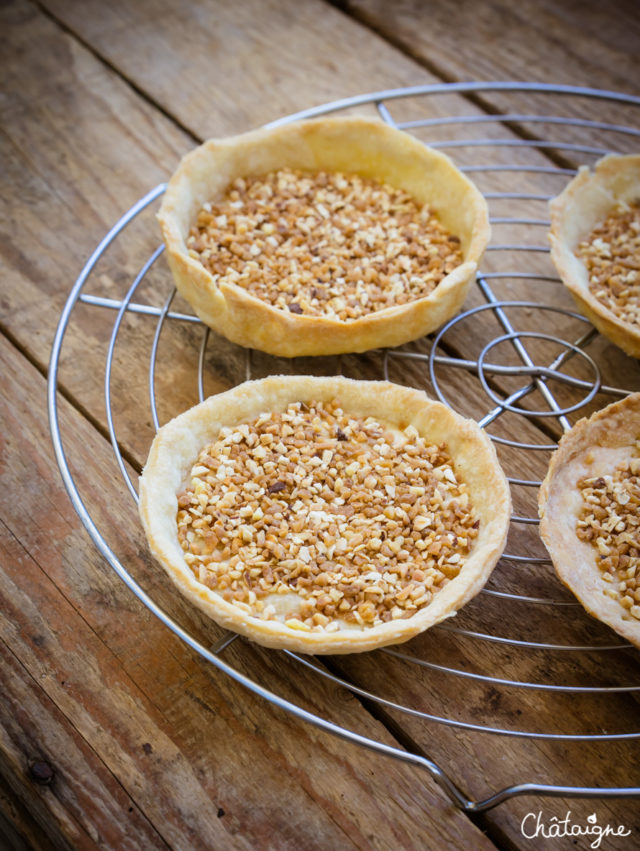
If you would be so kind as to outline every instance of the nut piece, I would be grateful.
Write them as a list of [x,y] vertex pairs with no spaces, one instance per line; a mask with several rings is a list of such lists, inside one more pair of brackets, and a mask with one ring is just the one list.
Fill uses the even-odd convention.
[[320,631],[336,627],[336,621],[363,628],[415,615],[461,570],[479,532],[479,523],[468,497],[467,485],[459,481],[445,447],[431,445],[411,427],[402,432],[385,429],[376,419],[350,417],[334,402],[291,403],[283,413],[262,414],[247,424],[222,429],[217,439],[201,451],[192,469],[186,489],[178,497],[177,536],[195,578],[229,602],[244,607],[254,617],[279,620],[293,629]]
[[155,437],[140,479],[140,514],[151,551],[183,595],[220,625],[266,646],[308,653],[354,653],[402,642],[456,614],[486,583],[505,545],[511,510],[509,487],[489,437],[474,423],[415,389],[380,381],[357,381],[338,376],[287,376],[250,381],[207,399],[165,424]]
[[324,316],[348,322],[373,312],[425,297],[463,261],[459,237],[450,235],[426,205],[419,205],[408,193],[352,174],[319,172],[311,175],[285,168],[257,178],[238,178],[222,201],[207,203],[201,210],[186,242],[190,252],[210,272],[216,285],[233,284],[279,309],[305,315]]
[[576,253],[584,262],[589,274],[589,288],[597,300],[607,309],[624,321],[640,327],[640,206],[635,204],[630,206],[619,205],[607,218],[593,229],[587,238],[578,245]]
[[640,648],[640,590],[637,579],[640,551],[640,393],[633,393],[580,420],[561,438],[557,451],[553,453],[547,474],[539,491],[540,534],[552,560],[557,576],[574,594],[588,612]]
[[562,280],[581,310],[599,331],[629,355],[640,359],[640,280],[640,155],[609,155],[598,161],[593,171],[583,166],[560,194],[550,203],[551,223],[550,236],[552,260]]
[[597,553],[596,562],[606,582],[611,583],[608,592],[634,617],[640,620],[640,609],[637,605],[640,600],[640,549],[640,479],[638,475],[638,455],[635,459],[619,464],[612,475],[580,479],[577,484],[582,495],[583,505],[577,524],[578,539],[590,542]]
[[410,134],[378,121],[355,116],[292,122],[228,138],[207,141],[184,158],[168,184],[158,216],[166,249],[166,256],[178,290],[204,322],[231,341],[279,356],[327,355],[400,345],[437,329],[461,308],[490,237],[488,207],[481,193],[444,153],[431,149]]

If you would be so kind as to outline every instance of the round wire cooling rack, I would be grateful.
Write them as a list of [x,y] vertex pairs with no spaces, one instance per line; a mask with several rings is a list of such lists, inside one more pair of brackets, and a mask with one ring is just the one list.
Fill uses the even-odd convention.
[[[486,589],[456,617],[456,625],[442,624],[402,648],[321,661],[278,650],[294,672],[298,665],[359,697],[382,721],[401,716],[415,725],[437,725],[438,729],[504,736],[510,740],[615,747],[640,742],[640,726],[628,709],[640,687],[635,659],[625,643],[583,614],[581,606],[557,584],[536,534],[535,493],[557,439],[577,417],[640,388],[638,366],[615,351],[570,304],[551,266],[546,245],[546,202],[561,190],[578,165],[637,145],[640,98],[592,89],[531,83],[458,83],[385,91],[342,100],[291,115],[272,124],[352,110],[375,109],[381,119],[447,151],[481,188],[489,202],[494,236],[467,308],[432,336],[401,348],[335,359],[335,369],[371,371],[373,363],[384,378],[422,387],[448,405],[475,418],[495,442],[511,483],[515,509],[507,550]],[[198,399],[203,400],[210,364],[216,363],[218,340],[193,314],[173,309],[175,292],[168,271],[158,269],[162,245],[147,255],[122,298],[87,289],[101,280],[96,270],[110,248],[147,215],[166,187],[161,184],[139,200],[108,232],[87,261],[61,313],[50,359],[48,402],[52,440],[63,480],[77,513],[102,556],[146,607],[204,659],[255,693],[305,721],[352,742],[426,769],[458,808],[479,813],[516,796],[589,797],[640,796],[640,787],[567,785],[532,782],[511,783],[485,797],[473,799],[455,782],[455,740],[445,740],[443,752],[428,756],[414,725],[398,747],[379,741],[313,713],[245,675],[222,657],[236,636],[229,633],[209,648],[173,619],[135,579],[109,544],[78,490],[58,414],[58,390],[62,347],[71,322],[80,322],[78,305],[116,314],[106,345],[104,388],[107,424],[114,451],[114,462],[135,503],[138,496],[117,430],[113,393],[116,347],[132,320],[156,323],[145,369],[153,427],[160,427],[159,400],[164,392],[159,354],[172,326],[190,329]],[[590,730],[568,712],[573,729],[552,732],[537,723],[567,710],[568,700],[593,721]],[[382,664],[401,697],[367,687],[367,673]],[[161,305],[140,296],[151,274],[160,275],[167,295]],[[502,702],[519,707],[525,695],[531,695],[528,713],[500,714]],[[253,377],[256,355],[243,349],[243,378]],[[497,710],[464,715],[469,703],[487,701]],[[486,662],[486,670],[475,670],[465,649]],[[519,108],[519,97],[527,94],[527,112]],[[451,751],[453,770],[442,768]]]

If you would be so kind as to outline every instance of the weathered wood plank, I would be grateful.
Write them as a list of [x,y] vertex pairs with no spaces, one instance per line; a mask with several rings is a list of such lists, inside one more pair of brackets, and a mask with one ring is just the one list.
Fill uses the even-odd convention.
[[[531,0],[514,8],[502,0],[481,4],[465,3],[453,10],[446,1],[426,4],[411,0],[389,5],[379,0],[351,0],[330,5],[319,2],[242,4],[240,9],[208,0],[182,4],[179,13],[160,0],[146,0],[133,8],[118,3],[107,13],[86,16],[83,4],[48,0],[47,8],[132,79],[168,112],[201,137],[226,134],[235,118],[242,120],[241,131],[279,116],[271,108],[285,115],[303,94],[309,95],[304,107],[368,91],[445,81],[494,80],[519,80],[582,86],[636,94],[638,22],[630,0],[615,3],[612,15],[598,2],[560,4]],[[562,115],[583,120],[597,118],[624,125],[624,108],[611,103],[549,97],[534,93],[508,94],[485,91],[468,97],[491,113]],[[556,125],[517,120],[513,125],[524,138],[550,138],[560,143],[594,144],[594,137],[585,126],[560,128]],[[616,134],[613,149],[636,150],[635,137]],[[582,160],[586,155],[560,147],[553,153],[565,161]],[[234,58],[250,55],[252,76],[248,80]],[[262,84],[270,95],[255,104],[251,92]],[[212,98],[211,80],[213,75],[229,84],[216,87]],[[475,126],[474,132],[491,134],[491,123]],[[165,50],[153,50],[153,39],[158,37]],[[177,95],[181,75],[190,82]],[[299,78],[298,68],[305,68],[304,85]],[[287,20],[287,36],[283,39],[282,26]],[[222,115],[213,114],[212,99]]]
[[[57,312],[49,309],[49,297],[58,307],[89,250],[127,205],[168,174],[196,136],[235,132],[301,107],[358,91],[436,80],[411,60],[324,4],[259,5],[186,4],[178,11],[163,3],[96,6],[52,3],[49,7],[190,132],[183,132],[32,7],[14,2],[0,12],[13,35],[5,53],[10,96],[2,107],[9,133],[3,137],[9,170],[3,253],[10,266],[3,308],[5,326],[35,360],[45,364]],[[77,611],[113,657],[105,669],[124,691],[151,701],[149,712],[157,711],[166,727],[154,719],[153,751],[162,767],[177,761],[182,771],[198,771],[210,800],[221,800],[237,842],[243,842],[243,823],[251,823],[255,842],[264,840],[251,806],[257,786],[237,771],[241,754],[257,762],[263,782],[275,789],[277,770],[283,771],[292,808],[307,815],[309,794],[313,800],[308,836],[317,824],[339,843],[354,835],[365,844],[362,820],[387,783],[387,763],[374,773],[371,790],[366,788],[366,761],[358,753],[358,779],[343,779],[346,798],[357,788],[358,808],[344,816],[338,802],[332,763],[345,748],[323,745],[320,734],[295,725],[299,747],[289,743],[291,720],[258,702],[238,697],[237,690],[157,632],[157,624],[111,576],[86,542],[78,546],[77,535],[63,551],[21,527],[20,544],[42,549],[34,567],[51,575],[72,607],[61,609],[74,625]],[[133,572],[147,583],[155,598],[200,637],[216,636],[216,629],[178,602],[144,555],[145,547],[126,491],[115,484],[108,451],[104,456],[104,496],[95,497],[96,473],[82,452],[74,458],[74,471],[103,529],[108,529]],[[116,349],[114,393],[118,432],[135,463],[141,463],[153,429],[146,410],[141,424],[140,403],[146,396],[146,369],[153,332],[151,320],[130,316]],[[561,751],[531,748],[524,756],[508,742],[483,738],[471,748],[475,759],[465,759],[466,733],[457,751],[444,736],[437,756],[479,794],[509,775],[503,763],[537,770],[539,779],[563,777]],[[67,390],[103,425],[100,378],[113,313],[82,307],[63,351],[63,376]],[[162,337],[160,375],[161,421],[195,401],[194,367],[201,329],[172,322]],[[239,642],[228,652],[236,665],[256,677],[256,671],[283,694],[323,711],[336,703],[334,694],[296,677],[287,661]],[[140,264],[157,243],[156,231],[147,219],[116,244],[97,272],[104,293],[121,296]],[[244,352],[214,339],[207,358],[207,393],[236,382],[244,373]],[[443,662],[464,651],[465,659],[494,673],[509,663],[515,672],[544,676],[549,657],[535,665],[472,647],[442,641]],[[253,354],[253,373],[332,369],[340,360],[289,362]],[[380,375],[381,356],[374,354],[341,360],[345,372],[364,378]],[[502,817],[502,808],[487,819],[524,848],[515,808]],[[217,774],[209,744],[202,751],[201,731],[214,723],[227,765]],[[414,815],[433,805],[406,791],[416,777],[410,771],[397,801],[399,809]],[[215,11],[215,67],[228,73],[226,87],[211,95],[211,29]],[[99,752],[109,770],[121,757],[107,734],[98,735]],[[156,286],[166,292],[167,274],[159,268],[145,289],[144,300],[160,303]],[[239,37],[246,38],[249,16],[255,64],[237,62]],[[338,719],[370,729],[370,721],[350,703],[346,712],[338,702]],[[433,841],[478,842],[446,823]],[[58,488],[51,501],[76,531],[78,521]],[[313,760],[322,783],[317,792],[295,763]],[[405,364],[392,377],[421,385],[425,382],[419,369]],[[289,837],[291,811],[275,806],[272,822]],[[474,690],[472,711],[485,720],[491,696]],[[42,650],[11,636],[33,666],[41,664]],[[472,382],[464,378],[452,381],[457,399],[473,398]],[[92,705],[99,690],[95,678],[74,699]],[[406,837],[393,831],[402,820],[395,808],[388,814],[390,844]],[[54,199],[60,199],[69,218],[61,230],[52,213]],[[68,712],[79,712],[86,740],[93,719],[71,702]],[[197,43],[176,41],[174,34],[198,29]],[[500,606],[483,608],[481,624],[500,616]],[[287,21],[286,64],[280,65],[282,34],[284,17]],[[520,576],[514,572],[497,587],[521,587]],[[39,603],[63,606],[51,588]],[[519,706],[507,700],[502,713],[515,719]],[[384,684],[387,668],[372,671],[374,685]],[[311,66],[318,72],[301,77],[286,70]],[[520,161],[540,163],[541,156],[519,151]],[[51,685],[50,698],[59,705],[66,694]],[[459,692],[443,690],[450,705],[459,706]],[[116,706],[111,702],[98,720],[115,718]],[[137,778],[146,765],[135,744]],[[437,105],[445,113],[456,108],[457,98]],[[265,757],[248,731],[259,731],[259,745],[268,744]],[[526,617],[522,635],[541,624]],[[32,432],[47,443],[44,421]],[[265,97],[264,77],[287,84],[269,87]],[[598,760],[606,777],[610,768],[606,754]],[[58,481],[43,462],[43,480]],[[543,635],[563,633],[546,622]],[[421,732],[407,728],[416,741],[424,743]],[[236,786],[224,801],[218,790]],[[79,447],[86,438],[85,429],[77,429]],[[335,832],[326,825],[327,812],[336,825]],[[16,478],[27,487],[25,470]],[[155,825],[157,810],[146,809]],[[189,78],[186,97],[180,82]],[[356,676],[368,674],[367,661]],[[153,778],[142,788],[150,795]],[[301,783],[306,792],[288,791]],[[465,352],[463,333],[456,344]],[[158,73],[170,63],[172,74]],[[530,468],[543,466],[537,456]]]
[[[208,112],[182,94],[180,77],[165,75],[162,52],[136,49],[137,39],[149,44],[154,37],[165,44],[172,30],[188,33],[196,29],[214,36],[216,63],[233,65],[232,47],[240,27],[246,23],[247,8],[218,7],[213,4],[185,3],[180,10],[181,29],[176,24],[177,11],[150,0],[133,8],[113,4],[90,17],[75,3],[49,7],[110,61],[119,66],[135,83],[197,137],[246,129],[254,124],[240,125],[241,112],[236,113],[238,124],[230,125],[226,113],[218,114],[218,97]],[[550,196],[560,191],[568,178],[561,174],[474,172],[473,177],[486,192],[512,190]],[[514,163],[537,166],[549,163],[543,153],[526,148],[496,148],[492,150],[457,148],[449,151],[460,165]],[[171,41],[173,61],[180,63],[190,88],[202,86],[211,72],[211,50],[205,50],[199,35],[194,44],[187,44],[179,38]],[[461,97],[435,97],[427,103],[395,101],[389,106],[398,119],[431,115],[456,115],[462,110],[479,117],[483,114]],[[552,284],[537,286],[529,281],[502,279],[491,283],[499,298],[531,298],[569,307],[574,306],[562,289]],[[488,252],[482,270],[555,274],[545,254]],[[142,250],[140,241],[124,241],[120,273],[110,263],[104,276],[108,285],[105,293],[122,294],[136,267],[133,256],[138,256],[138,267],[151,249]],[[292,10],[293,28],[289,38],[298,62],[335,47],[322,44],[320,33],[304,27],[304,14],[299,22]],[[242,352],[223,343],[220,357],[209,360],[215,380],[207,385],[210,392],[222,388],[217,376],[232,382],[244,373]],[[356,54],[347,53],[344,61],[350,63],[348,80],[364,79],[372,89],[378,78],[362,77],[356,62],[364,56],[359,40],[361,28],[331,8],[326,19],[332,21],[359,48]],[[544,227],[498,224],[494,226],[494,243],[546,244],[546,233]],[[392,52],[404,83],[419,82],[422,72],[418,65],[381,41],[375,45],[380,57],[375,67],[385,71]],[[640,380],[636,365],[610,345],[603,361],[607,366],[604,383],[615,383],[612,377],[631,372],[633,385]],[[261,4],[254,14],[262,45],[268,41],[270,32],[276,41],[280,19],[269,4]],[[295,370],[297,364],[258,355],[254,358],[254,374]],[[193,368],[187,357],[168,360],[171,382],[182,387]],[[261,96],[257,77],[248,76],[240,88],[244,97],[252,97],[264,110],[271,101]],[[162,257],[147,293],[167,292],[168,279]],[[492,215],[518,215],[524,202],[491,201]],[[415,132],[427,142],[439,142],[451,135],[452,127],[430,128]],[[116,400],[121,398],[125,416],[137,391],[144,392],[144,387],[130,388],[126,383],[118,385]],[[508,128],[496,124],[486,127],[486,135],[505,142],[515,138]],[[547,218],[546,204],[530,201],[524,209],[528,217]],[[486,313],[475,318],[477,332],[493,326]],[[547,314],[546,331],[553,332],[562,326],[562,322]],[[462,137],[479,131],[473,126],[465,129],[457,126],[454,133]],[[309,104],[314,100],[312,91],[296,87],[296,99],[306,92]],[[258,51],[256,63],[267,63],[271,57]],[[467,303],[469,307],[481,301],[474,292]],[[315,9],[320,3],[309,3],[295,9]],[[301,105],[297,100],[290,100],[288,110]],[[49,116],[32,116],[41,125]],[[183,339],[190,339],[190,329],[185,329]],[[226,89],[218,95],[224,105]],[[186,396],[175,401],[185,407]],[[156,234],[151,223],[146,235]],[[252,29],[246,38],[258,38]],[[138,353],[131,350],[131,359],[138,359]],[[219,121],[215,129],[210,123],[214,118]],[[132,246],[132,256],[128,257],[127,247]],[[308,85],[318,85],[317,76]],[[467,333],[457,338],[467,342]],[[100,322],[94,315],[90,325]],[[265,121],[274,114],[259,117]],[[111,31],[119,37],[108,38]]]
[[103,10],[100,5],[51,1],[44,4],[46,9],[85,41],[104,59],[121,70],[170,115],[179,116],[186,126],[202,138],[245,131],[295,111],[363,92],[437,81],[434,76],[322,0],[278,0],[232,4],[206,0],[184,3],[178,7],[166,0],[148,0],[137,4],[116,3]]
[[[595,733],[620,723],[619,731],[638,731],[638,701],[609,696],[596,699],[576,695],[548,696],[493,684],[482,686],[454,676],[422,669],[416,664],[373,658],[355,666],[352,659],[334,660],[333,669],[366,688],[380,683],[379,669],[386,671],[388,687],[382,693],[412,708],[469,724],[488,724],[500,728],[532,731],[557,730],[561,721],[565,731]],[[531,782],[576,786],[634,785],[637,781],[638,740],[630,744],[520,740],[510,739],[500,748],[492,734],[448,728],[382,708],[382,716],[390,716],[426,755],[454,766],[463,786],[480,798],[511,784]],[[635,849],[640,825],[637,801],[593,799],[549,799],[533,795],[508,801],[489,814],[493,826],[514,842],[527,847],[521,833],[522,820],[528,813],[541,811],[547,824],[551,818],[562,819],[570,810],[574,821],[586,825],[588,816],[596,812],[599,824],[624,825],[633,835],[611,841],[614,848]],[[568,681],[556,673],[567,668],[559,653],[524,652],[514,648],[499,652],[485,642],[487,666],[480,671],[469,661],[476,652],[468,653],[469,640],[451,638],[434,633],[428,637],[429,652],[424,642],[416,642],[415,656],[451,667],[514,678],[546,683]],[[611,683],[635,683],[635,660],[612,659],[609,653],[604,658],[587,660],[594,669],[604,666],[609,674],[621,673],[622,678],[605,679]],[[584,659],[575,653],[571,663],[576,683],[602,683],[602,675],[581,676]],[[546,639],[550,635],[524,632],[523,639]],[[504,618],[510,621],[516,614],[516,606],[505,607]],[[565,848],[566,840],[549,841],[548,848]]]
[[[178,156],[166,144],[187,148],[193,144],[168,123],[161,133],[159,125],[149,134],[149,108],[131,96],[131,92],[68,38],[62,37],[51,24],[19,5],[7,7],[7,23],[19,23],[24,45],[19,42],[7,51],[8,89],[12,94],[5,107],[10,130],[4,142],[14,188],[6,207],[5,255],[10,271],[4,308],[7,324],[30,352],[44,364],[55,314],[43,309],[41,287],[62,297],[94,242],[133,198],[131,184],[142,192],[170,172]],[[100,295],[122,297],[137,270],[158,242],[155,224],[146,218],[144,227],[127,229],[99,267],[94,281],[100,282]],[[65,375],[70,393],[78,393],[86,382],[85,359],[88,350],[99,364],[104,356],[98,340],[106,335],[114,314],[91,310],[82,336],[70,336],[64,362],[72,367]],[[189,387],[200,332],[182,327],[162,368],[175,388]],[[209,362],[207,393],[236,382],[244,373],[244,351],[220,341],[217,354]],[[43,229],[52,195],[68,196],[67,204],[84,213],[99,209],[100,217],[90,241],[85,216],[72,216],[62,241]],[[484,267],[486,271],[506,267],[530,272],[553,273],[546,257],[514,255],[513,264],[488,252]],[[146,385],[116,380],[113,394],[117,415],[134,409],[141,394],[146,396]],[[116,5],[102,12],[116,16],[123,63],[134,58],[135,20],[122,23]],[[142,296],[159,305],[170,284],[163,259],[159,259]],[[153,6],[140,12],[148,38],[159,38],[172,21]],[[197,112],[175,90],[175,116],[197,134],[206,131]],[[37,44],[49,47],[38,54],[38,77],[17,86],[24,51]],[[521,176],[519,189],[552,194],[560,189],[563,178]],[[255,374],[298,369],[298,364],[257,355],[253,358]],[[504,282],[493,285],[499,297],[522,297],[531,286]],[[140,345],[134,335],[121,357],[136,362],[148,357],[149,346]],[[497,225],[494,240],[519,242],[523,237],[523,228]],[[34,189],[16,222],[14,200],[19,197],[25,173]],[[195,50],[189,57],[191,76],[200,81],[205,71],[198,65],[209,60]],[[627,369],[628,360],[610,346],[611,373],[619,375]],[[233,30],[236,12],[224,11],[216,20],[216,31]],[[485,175],[485,189],[498,190],[508,187],[509,176]],[[545,159],[534,151],[515,151],[520,162],[540,165]],[[408,83],[417,68],[414,63],[398,54],[398,62]],[[547,285],[551,302],[570,304],[559,288]],[[460,97],[436,102],[441,113],[460,106]],[[62,272],[53,283],[44,269],[45,257]],[[175,393],[177,410],[187,407],[194,394]],[[94,114],[110,115],[103,131],[96,135]],[[125,127],[112,119],[125,110],[136,111]],[[60,162],[73,167],[73,190],[69,189]],[[497,162],[509,160],[514,154],[498,149],[491,154]],[[477,154],[459,149],[455,157],[462,165]],[[55,92],[63,107],[53,112],[45,107]],[[199,8],[197,4],[180,9],[181,19],[196,14]],[[539,229],[528,235],[525,229],[524,238],[544,242],[546,236]],[[51,139],[64,140],[65,153],[56,153]],[[485,313],[475,320],[478,331],[489,324]],[[506,128],[494,127],[495,134],[503,140],[510,135]],[[77,26],[89,26],[87,37],[94,35],[85,13]],[[98,411],[98,400],[84,400],[89,410]],[[44,55],[56,58],[43,74]],[[161,57],[152,77],[162,78]],[[79,150],[93,151],[93,158],[77,156]],[[148,31],[148,21],[158,18],[157,29]],[[112,187],[111,172],[124,177]],[[109,18],[95,35],[109,31]],[[32,233],[45,242],[34,247]],[[419,137],[433,139],[433,129]],[[136,78],[136,85],[143,87],[146,79]],[[132,318],[129,323],[144,324],[144,320]],[[122,197],[122,207],[117,207],[116,194]],[[29,130],[33,124],[40,129],[35,135]],[[173,49],[178,53],[185,49],[178,43]],[[129,8],[121,14],[139,15]],[[295,43],[304,44],[301,31]],[[29,160],[24,157],[28,137]],[[270,21],[266,5],[261,12]],[[102,176],[105,163],[109,179]],[[478,303],[473,294],[468,305]],[[307,51],[319,48],[314,41]],[[67,147],[75,154],[71,161]]]
[[555,3],[551,0],[524,0],[516,6],[502,0],[491,0],[482,4],[462,3],[454,10],[445,2],[422,3],[417,0],[400,0],[390,6],[381,0],[340,0],[339,5],[366,22],[415,57],[425,61],[445,78],[463,80],[535,80],[541,82],[587,86],[637,94],[638,42],[640,31],[635,4],[629,0],[618,0],[607,7],[595,1]]
[[[557,3],[552,0],[526,0],[516,6],[503,0],[460,4],[454,9],[444,0],[424,4],[416,0],[401,0],[390,5],[380,0],[341,0],[340,6],[443,79],[453,81],[532,81],[549,84],[587,87],[638,95],[638,42],[640,35],[637,12],[633,0],[622,0],[606,6],[596,1]],[[483,92],[476,97],[492,111],[528,114],[539,109],[541,114],[548,114],[549,103],[553,103],[557,113],[581,119],[594,119],[594,108],[599,116],[619,124],[621,111],[613,104],[594,106],[594,101],[551,101],[542,94],[506,95],[496,92]],[[536,138],[559,138],[579,144],[589,144],[591,134],[583,127],[560,131],[552,126],[520,122],[519,126]],[[630,152],[637,150],[637,139],[620,135],[617,144]],[[559,152],[570,159],[575,155]]]
[[[0,723],[3,780],[28,814],[27,825],[31,822],[32,841],[39,834],[50,837],[51,847],[95,848],[100,845],[135,850],[142,842],[149,848],[168,848],[160,829],[156,829],[140,811],[135,802],[92,750],[91,744],[82,737],[42,687],[42,680],[48,676],[41,662],[39,677],[32,668],[28,670],[17,659],[12,649],[2,641],[1,646],[3,693]],[[1,547],[2,557],[21,565],[28,556],[3,526]]]
[[[62,488],[36,398],[41,398],[44,380],[4,341],[0,340],[2,441],[0,475],[3,492],[14,495],[3,507],[0,637],[12,666],[2,665],[7,697],[2,709],[2,750],[16,770],[41,754],[56,772],[49,815],[59,832],[73,847],[164,847],[283,847],[443,847],[493,847],[465,817],[452,808],[426,775],[416,784],[414,768],[377,758],[294,719],[245,690],[201,660],[147,611],[106,565],[90,543]],[[66,440],[75,448],[72,464],[77,483],[99,525],[111,524],[110,540],[130,568],[178,620],[189,620],[194,635],[212,644],[221,631],[186,608],[147,557],[131,500],[112,479],[109,445],[62,400],[60,414]],[[363,729],[366,735],[392,743],[390,735],[355,702],[337,696],[334,688],[303,673],[292,680],[285,657],[279,662],[245,644],[234,651],[239,669],[284,696],[344,725]],[[373,801],[380,822],[370,823]]]

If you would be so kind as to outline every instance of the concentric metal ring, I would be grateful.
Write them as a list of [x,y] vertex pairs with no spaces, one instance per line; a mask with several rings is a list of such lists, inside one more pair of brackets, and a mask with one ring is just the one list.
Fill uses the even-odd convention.
[[[529,417],[545,417],[550,416],[559,417],[578,410],[585,406],[595,397],[601,386],[601,376],[599,367],[592,357],[578,346],[558,337],[540,332],[514,331],[495,338],[484,346],[478,357],[478,375],[486,393],[498,406],[514,413]],[[490,387],[485,374],[485,357],[491,349],[503,342],[517,340],[521,342],[523,338],[532,338],[545,340],[563,346],[586,360],[592,368],[595,374],[595,378],[587,395],[577,403],[554,410],[532,410],[509,404],[506,400],[501,399]],[[520,368],[516,367],[513,374],[529,376],[546,380],[551,378],[569,384],[575,383],[571,377],[553,368],[539,367]]]

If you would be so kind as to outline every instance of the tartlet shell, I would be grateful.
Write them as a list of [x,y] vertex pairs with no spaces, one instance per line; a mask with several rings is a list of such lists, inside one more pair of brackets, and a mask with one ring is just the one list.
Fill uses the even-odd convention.
[[[375,120],[356,117],[294,122],[225,139],[210,140],[185,156],[168,184],[158,216],[168,260],[178,290],[206,324],[235,343],[279,356],[322,355],[364,351],[378,347],[396,346],[437,329],[461,308],[491,234],[486,200],[471,181],[462,174],[447,156],[427,147],[411,135]],[[261,175],[285,167],[307,171],[342,171],[388,183],[411,194],[420,203],[428,203],[448,230],[460,238],[464,262],[443,279],[432,293],[416,301],[378,311],[349,322],[318,316],[298,315],[275,308],[232,283],[218,286],[201,263],[188,255],[185,239],[203,203],[221,198],[235,178]]]
[[[152,553],[167,572],[181,593],[220,625],[266,646],[306,653],[351,653],[402,642],[452,615],[483,587],[504,548],[511,511],[510,490],[491,441],[473,420],[466,420],[440,403],[430,400],[423,392],[385,382],[358,381],[339,377],[275,376],[243,384],[208,399],[169,422],[156,435],[140,480],[140,514]],[[267,411],[281,411],[294,401],[330,401],[337,398],[346,413],[364,417],[373,416],[388,424],[403,428],[410,424],[433,443],[446,443],[458,474],[468,484],[470,500],[481,522],[477,540],[459,575],[433,597],[433,601],[411,618],[386,623],[364,630],[344,630],[332,633],[299,631],[274,620],[263,620],[250,616],[196,580],[185,561],[177,536],[177,495],[201,449],[218,435],[220,428],[245,422]]]
[[640,155],[608,155],[597,162],[593,173],[584,165],[559,196],[550,202],[551,225],[550,234],[551,258],[563,282],[571,293],[578,306],[601,333],[628,354],[640,358],[640,328],[623,320],[599,302],[589,289],[589,279],[586,267],[574,252],[580,242],[587,237],[594,227],[608,216],[619,203],[640,202]]
[[562,438],[551,460],[548,471],[539,492],[540,535],[551,557],[557,576],[573,593],[589,613],[613,629],[636,646],[640,647],[640,622],[628,613],[621,604],[603,592],[611,585],[606,583],[597,565],[597,554],[592,544],[578,539],[576,526],[582,506],[582,498],[576,483],[583,477],[598,477],[613,473],[617,464],[631,457],[631,450],[640,434],[640,393],[635,393],[579,421]]

